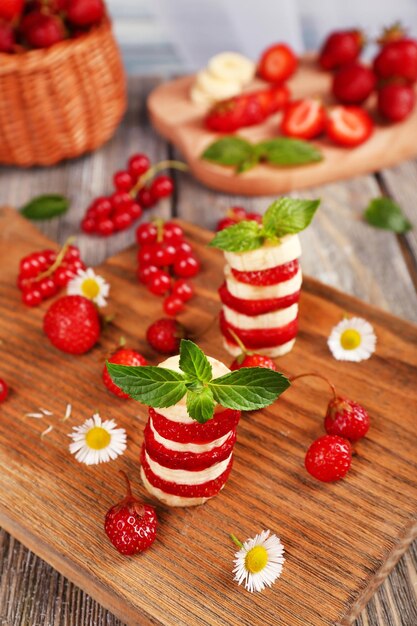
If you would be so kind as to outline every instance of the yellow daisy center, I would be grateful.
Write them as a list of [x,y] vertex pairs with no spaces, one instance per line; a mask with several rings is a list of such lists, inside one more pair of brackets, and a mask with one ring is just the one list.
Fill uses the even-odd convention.
[[251,573],[257,573],[264,569],[267,564],[268,560],[268,555],[267,551],[264,546],[259,545],[250,549],[247,553],[245,557],[245,565],[247,570]]
[[86,437],[86,443],[89,448],[96,450],[101,450],[107,447],[110,443],[111,437],[107,430],[101,427],[97,426],[92,428],[87,432]]
[[345,350],[351,350],[355,349],[359,347],[361,343],[361,335],[357,330],[353,329],[346,329],[341,335],[340,339],[341,345]]
[[100,291],[99,286],[97,282],[94,278],[87,278],[82,282],[81,289],[83,295],[87,298],[92,300],[98,296]]

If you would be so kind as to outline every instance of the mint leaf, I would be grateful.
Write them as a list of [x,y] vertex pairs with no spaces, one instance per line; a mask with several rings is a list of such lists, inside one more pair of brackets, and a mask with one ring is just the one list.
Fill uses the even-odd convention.
[[288,234],[295,234],[305,229],[311,222],[320,203],[320,200],[307,200],[287,198],[280,198],[274,202],[267,210],[263,217],[263,224],[268,237],[281,237]]
[[180,358],[179,365],[181,370],[186,374],[197,379],[203,383],[210,381],[212,378],[212,368],[210,363],[201,349],[193,342],[182,338],[180,346]]
[[193,419],[200,423],[205,423],[213,417],[215,404],[212,391],[207,387],[205,387],[198,391],[188,390],[186,399],[187,405],[187,412]]
[[370,202],[364,213],[364,219],[370,224],[375,227],[392,231],[396,233],[403,233],[407,232],[413,228],[413,226],[403,213],[401,207],[394,201],[387,197],[381,197],[372,199]]
[[219,378],[213,380],[207,385],[212,392],[215,401],[225,407],[238,410],[250,410],[262,408],[272,404],[280,394],[284,392],[290,385],[289,380],[282,374],[266,368],[255,367],[257,368],[244,368],[234,371]]
[[125,366],[111,363],[107,361],[106,363],[107,369],[113,382],[131,397],[149,406],[156,408],[160,408],[172,406],[181,400],[187,392],[184,375],[175,371],[155,366]]
[[323,160],[323,155],[316,147],[309,142],[285,137],[279,137],[279,138],[268,140],[257,144],[255,149],[260,159],[266,160],[269,164],[285,167],[301,165],[318,162]]
[[224,229],[218,232],[209,244],[209,246],[232,252],[243,252],[258,249],[264,244],[264,238],[261,227],[257,222],[248,220],[249,221],[242,221],[234,225]]
[[245,167],[245,163],[251,162],[254,154],[254,148],[252,144],[241,137],[233,136],[226,136],[221,139],[216,141],[205,149],[201,156],[203,159],[223,165],[228,166]]
[[22,207],[20,211],[23,216],[29,219],[36,220],[40,220],[49,219],[63,214],[68,210],[69,204],[69,200],[62,195],[54,194],[44,195],[33,198],[32,200]]

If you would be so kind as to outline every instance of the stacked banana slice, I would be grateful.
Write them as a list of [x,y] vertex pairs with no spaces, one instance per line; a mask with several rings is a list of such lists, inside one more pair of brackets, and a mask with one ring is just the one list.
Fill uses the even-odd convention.
[[238,53],[232,52],[223,52],[211,58],[206,68],[198,73],[194,84],[191,89],[190,96],[193,102],[197,104],[203,104],[209,106],[216,102],[238,95],[242,90],[244,86],[251,82],[255,74],[256,68],[255,63],[246,57]]

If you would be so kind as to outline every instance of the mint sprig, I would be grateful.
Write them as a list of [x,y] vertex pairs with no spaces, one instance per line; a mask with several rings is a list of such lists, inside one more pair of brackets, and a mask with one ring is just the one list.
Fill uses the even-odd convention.
[[371,200],[364,213],[364,219],[371,225],[375,227],[391,231],[399,234],[407,232],[413,228],[413,226],[410,221],[406,218],[400,206],[390,198],[386,197],[379,197]]
[[279,137],[254,144],[241,137],[233,135],[225,136],[209,145],[202,153],[201,158],[220,165],[234,167],[237,175],[245,172],[262,162],[279,167],[291,167],[315,163],[323,160],[323,156],[319,149],[309,142],[288,137]]
[[204,423],[213,417],[216,402],[224,407],[237,410],[250,410],[263,408],[273,403],[282,392],[291,384],[285,376],[275,371],[264,368],[244,368],[213,380],[211,365],[204,353],[192,341],[182,339],[180,347],[180,372],[153,366],[141,366],[135,367],[106,363],[108,371],[114,383],[130,396],[154,408],[162,408],[174,405],[186,396],[187,413],[198,422]]
[[262,225],[254,221],[242,221],[218,232],[208,245],[228,252],[245,252],[257,249],[263,246],[265,242],[277,243],[282,236],[297,233],[305,229],[311,222],[320,203],[320,200],[307,200],[287,198],[281,198],[272,203],[265,213],[262,219]]

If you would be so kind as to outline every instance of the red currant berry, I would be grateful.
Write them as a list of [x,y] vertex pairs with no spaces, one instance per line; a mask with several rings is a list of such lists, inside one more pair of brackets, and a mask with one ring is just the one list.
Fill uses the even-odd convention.
[[2,379],[0,379],[0,402],[4,402],[8,396],[9,390],[7,383]]
[[191,284],[183,279],[180,279],[173,284],[172,294],[180,298],[184,302],[185,302],[192,298],[194,294],[194,290]]
[[104,236],[108,236],[112,235],[115,229],[114,224],[112,220],[108,218],[104,218],[104,219],[99,220],[97,224],[97,231],[100,235]]
[[191,245],[186,241],[183,241],[176,245],[177,254],[183,254],[188,255],[193,252]]
[[136,230],[136,240],[139,246],[143,245],[156,242],[157,236],[157,229],[154,223],[144,223],[138,226]]
[[174,264],[174,273],[181,277],[189,278],[195,276],[200,270],[201,266],[199,260],[195,256],[190,254],[181,256]]
[[20,265],[20,275],[25,278],[32,278],[36,277],[40,270],[39,263],[37,259],[34,255],[29,255],[21,260]]
[[142,175],[149,169],[150,165],[150,161],[145,154],[135,154],[129,159],[128,166],[129,172],[131,176],[137,179]]
[[48,250],[44,250],[43,253],[46,258],[48,262],[48,267],[56,261],[57,254],[54,250],[46,249]]
[[133,203],[133,199],[130,194],[124,191],[115,191],[110,198],[114,210],[121,211],[127,209]]
[[171,279],[168,273],[161,270],[157,272],[152,274],[152,275],[147,283],[148,290],[155,295],[163,295],[170,289],[171,283]]
[[137,276],[140,282],[147,284],[153,275],[160,271],[159,268],[153,265],[146,265],[142,266],[139,266],[137,272]]
[[152,195],[155,199],[159,199],[170,196],[173,192],[174,186],[172,178],[166,175],[156,176],[152,182],[150,186],[150,190]]
[[146,187],[142,187],[139,191],[137,195],[137,200],[139,204],[144,208],[142,209],[146,209],[150,208],[154,206],[156,202],[156,200],[153,196],[149,188]]
[[64,260],[70,262],[74,260],[79,260],[80,258],[80,251],[79,251],[78,247],[72,245],[67,248],[64,258]]
[[161,267],[164,266],[168,266],[174,263],[176,255],[176,249],[172,245],[163,243],[153,243],[152,246],[152,263],[157,266]]
[[134,185],[134,181],[130,173],[126,171],[119,171],[114,174],[113,180],[116,190],[121,191],[130,191]]
[[108,197],[99,197],[91,204],[87,212],[88,216],[91,217],[102,218],[107,217],[111,214],[112,210],[112,203]]
[[66,286],[73,276],[73,272],[68,270],[66,266],[61,266],[54,272],[53,277],[54,282],[57,287],[61,287]]
[[127,229],[131,224],[132,224],[133,220],[130,214],[126,212],[122,212],[116,214],[113,219],[114,226],[115,230],[119,231]]
[[42,296],[41,292],[37,289],[33,289],[23,292],[22,296],[22,300],[25,305],[31,307],[35,307],[39,305],[42,301]]
[[173,222],[166,222],[163,227],[163,238],[164,242],[173,244],[174,245],[181,243],[183,241],[184,233],[182,228],[177,224]]
[[135,221],[140,218],[143,212],[141,207],[137,202],[133,202],[131,205],[127,210],[132,219],[132,221]]
[[31,288],[32,283],[33,285],[33,280],[29,278],[26,278],[20,275],[19,274],[17,281],[17,285],[20,291],[26,291]]
[[92,233],[96,231],[96,220],[91,217],[86,217],[82,220],[81,225],[81,227],[84,232],[88,234]]
[[165,313],[171,316],[175,316],[179,313],[184,310],[184,302],[181,298],[177,296],[172,294],[167,297],[164,301],[163,306]]
[[47,258],[42,251],[38,253],[37,252],[35,257],[39,265],[39,267],[40,273],[44,271],[49,267],[49,263]]
[[37,289],[39,290],[42,296],[42,299],[46,299],[55,295],[57,291],[57,287],[54,281],[50,276],[39,281],[37,285]]
[[137,259],[139,264],[144,265],[149,265],[153,264],[153,252],[152,248],[153,244],[147,244],[142,246],[142,247],[138,252]]

